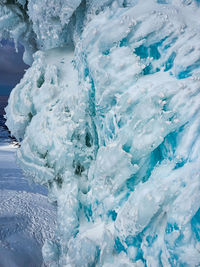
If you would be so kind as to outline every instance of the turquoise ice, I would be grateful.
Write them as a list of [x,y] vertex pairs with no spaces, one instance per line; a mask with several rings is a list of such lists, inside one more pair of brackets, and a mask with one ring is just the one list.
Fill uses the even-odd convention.
[[12,92],[7,109],[7,124],[12,133],[22,144],[18,152],[18,161],[22,169],[38,183],[46,185],[49,191],[49,199],[57,205],[57,243],[45,243],[43,250],[44,259],[49,266],[139,266],[200,266],[200,91],[200,2],[189,0],[100,0],[72,1],[34,0],[14,2],[5,0],[0,8],[2,36],[21,40],[25,47],[25,61],[32,64],[21,81]]

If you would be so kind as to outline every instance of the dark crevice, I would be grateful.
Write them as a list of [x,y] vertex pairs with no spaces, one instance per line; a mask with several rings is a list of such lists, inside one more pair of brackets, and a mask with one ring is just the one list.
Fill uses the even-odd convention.
[[55,178],[54,179],[54,180],[60,189],[62,187],[63,181],[63,180],[60,174],[57,174]]
[[87,147],[91,147],[93,143],[93,139],[91,133],[88,131],[87,130],[85,137],[85,143]]
[[41,88],[41,87],[43,84],[45,80],[44,79],[44,74],[41,74],[38,80],[37,81],[37,87],[40,88]]
[[79,176],[81,176],[82,172],[84,172],[85,169],[84,166],[81,165],[80,162],[76,162],[78,163],[74,164],[75,166],[75,174]]

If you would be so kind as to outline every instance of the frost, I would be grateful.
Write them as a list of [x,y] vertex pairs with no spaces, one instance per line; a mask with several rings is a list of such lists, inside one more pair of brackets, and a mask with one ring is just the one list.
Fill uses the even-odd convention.
[[[20,82],[12,92],[7,109],[7,124],[12,133],[22,143],[18,153],[18,160],[21,168],[37,182],[48,186],[50,200],[56,204],[58,221],[57,243],[46,243],[43,250],[45,260],[52,266],[108,266],[196,266],[200,265],[199,244],[199,231],[200,185],[199,168],[200,150],[199,131],[200,91],[199,78],[200,72],[199,17],[200,13],[198,1],[182,1],[178,0],[164,1],[72,1],[44,1],[30,0],[24,8],[29,19],[30,28],[27,34],[34,33],[32,39],[22,38],[27,45],[36,44],[33,64]],[[6,29],[11,36],[12,27],[5,22],[6,18],[1,15],[0,27]],[[1,7],[1,12],[8,12],[8,5]],[[16,9],[9,13],[11,17],[16,15]],[[15,28],[21,22],[15,17]]]

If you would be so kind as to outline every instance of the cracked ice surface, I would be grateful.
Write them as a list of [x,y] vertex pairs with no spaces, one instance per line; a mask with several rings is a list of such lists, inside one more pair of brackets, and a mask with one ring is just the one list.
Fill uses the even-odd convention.
[[[9,36],[22,38],[27,48],[34,44],[33,64],[11,94],[7,111],[7,124],[12,133],[22,143],[18,153],[18,160],[21,168],[37,182],[48,186],[50,199],[57,204],[58,243],[45,243],[43,254],[46,261],[53,265],[68,266],[200,266],[200,181],[199,176],[200,162],[200,82],[200,42],[199,1],[164,0],[96,1],[43,1],[31,0],[26,4],[9,4],[5,2],[1,9],[1,26]],[[14,35],[20,24],[20,17],[26,30],[26,34]],[[16,23],[11,25],[4,22],[8,13]],[[18,10],[30,18],[22,20]],[[33,51],[29,49],[26,53],[31,59]]]

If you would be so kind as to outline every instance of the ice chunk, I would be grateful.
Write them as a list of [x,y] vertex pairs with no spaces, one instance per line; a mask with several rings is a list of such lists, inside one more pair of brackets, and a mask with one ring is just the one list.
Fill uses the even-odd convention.
[[[26,6],[20,1],[11,10],[6,0],[0,8],[1,16],[0,27],[14,37],[19,35],[26,45],[38,50],[34,55],[33,64],[11,94],[7,110],[7,124],[12,133],[21,143],[18,153],[18,161],[23,170],[33,177],[34,181],[49,186],[49,199],[57,205],[57,242],[45,245],[43,250],[45,261],[50,260],[61,266],[179,266],[183,265],[196,266],[200,265],[199,242],[200,144],[199,137],[200,117],[200,44],[199,21],[200,11],[198,1],[167,0],[99,1],[44,1],[30,0]],[[19,27],[21,21],[27,29],[26,36],[13,34],[13,29]],[[27,18],[22,20],[19,11]]]

